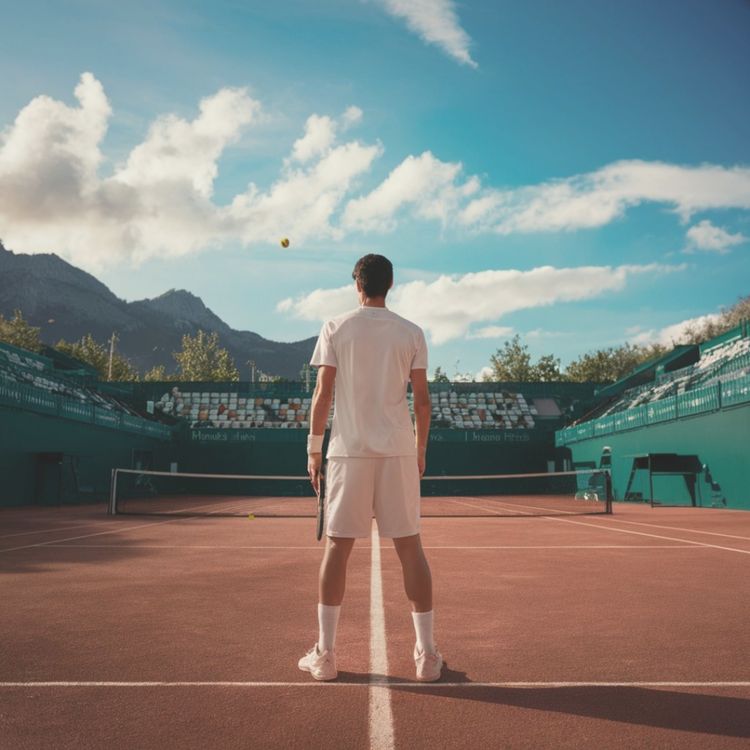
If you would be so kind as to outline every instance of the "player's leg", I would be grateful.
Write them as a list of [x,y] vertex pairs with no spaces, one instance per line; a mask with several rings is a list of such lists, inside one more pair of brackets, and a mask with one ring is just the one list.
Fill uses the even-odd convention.
[[406,594],[415,613],[426,613],[432,611],[432,582],[430,568],[422,547],[420,534],[392,539],[402,567],[403,579]]
[[329,536],[326,539],[326,546],[319,573],[319,603],[328,606],[340,606],[343,600],[345,591],[347,566],[349,557],[355,541],[354,538],[333,537]]
[[318,621],[319,625],[318,650],[322,653],[334,650],[338,620],[345,591],[347,564],[355,539],[328,536],[326,540],[326,547],[319,574]]
[[416,458],[408,456],[381,458],[381,468],[376,480],[375,509],[380,535],[392,538],[402,567],[404,587],[412,608],[412,615],[417,641],[414,654],[418,680],[431,681],[439,679],[443,662],[434,642],[433,632],[432,587],[431,571],[422,547],[420,533],[420,490],[419,475]]
[[299,663],[299,668],[311,673],[314,678],[321,680],[334,679],[337,675],[335,663],[335,645],[337,625],[345,591],[347,563],[356,538],[369,536],[372,513],[372,484],[366,459],[330,459],[328,465],[326,504],[326,546],[319,574],[318,620],[319,626],[319,635],[317,643]]

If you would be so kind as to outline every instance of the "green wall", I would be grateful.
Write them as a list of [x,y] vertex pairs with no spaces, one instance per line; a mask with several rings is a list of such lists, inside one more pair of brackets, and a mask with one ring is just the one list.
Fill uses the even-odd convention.
[[[181,435],[179,470],[202,473],[230,473],[276,475],[306,475],[306,430],[263,429],[242,430],[218,429],[185,430]],[[427,456],[427,473],[448,475],[512,473],[547,471],[547,462],[557,457],[561,469],[563,451],[554,447],[554,433],[550,430],[467,430],[431,430]]]
[[[175,443],[106,427],[0,406],[0,506],[31,504],[38,500],[42,504],[57,502],[56,467],[47,465],[42,471],[42,482],[38,485],[36,452],[58,452],[77,456],[79,469],[79,483],[83,490],[80,496],[81,501],[103,501],[108,497],[111,466],[131,467],[133,450],[152,450],[158,464],[168,465],[169,460],[174,460],[178,449]],[[62,502],[76,502],[71,471],[66,467],[63,475]]]
[[[575,464],[593,462],[598,466],[603,446],[609,446],[612,451],[613,492],[616,500],[622,499],[626,489],[634,454],[661,453],[694,454],[709,468],[714,481],[721,485],[722,493],[727,498],[727,508],[750,509],[750,404],[617,433],[568,444]],[[660,477],[655,494],[669,500],[670,492],[675,499],[685,483]],[[704,504],[708,504],[709,488],[702,482],[701,487]],[[637,490],[643,491],[645,487],[639,486]]]

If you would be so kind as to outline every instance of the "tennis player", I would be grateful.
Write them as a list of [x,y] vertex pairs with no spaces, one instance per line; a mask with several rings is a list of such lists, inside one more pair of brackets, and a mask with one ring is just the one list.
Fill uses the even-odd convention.
[[[431,410],[427,379],[427,347],[422,329],[385,307],[385,298],[393,283],[393,264],[382,255],[368,254],[357,261],[353,274],[361,306],[324,324],[310,363],[319,368],[311,413],[311,427],[308,439],[308,473],[317,492],[322,462],[322,444],[335,388],[335,411],[327,454],[326,491],[326,547],[320,570],[318,614],[319,632],[318,642],[299,662],[299,667],[318,680],[336,679],[335,638],[345,585],[347,563],[356,538],[370,537],[373,514],[381,537],[392,538],[402,566],[405,591],[411,603],[416,639],[414,654],[418,681],[439,680],[444,662],[433,640],[432,586],[430,569],[423,551],[420,535],[420,478],[424,471]],[[406,398],[408,381],[412,384],[416,430],[412,424]]]

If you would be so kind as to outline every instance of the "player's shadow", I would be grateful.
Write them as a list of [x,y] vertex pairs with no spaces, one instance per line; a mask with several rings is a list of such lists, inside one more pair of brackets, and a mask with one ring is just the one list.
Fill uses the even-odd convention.
[[409,682],[388,681],[393,692],[410,692],[461,701],[477,701],[490,704],[511,706],[549,712],[571,714],[590,718],[704,734],[750,739],[750,699],[746,698],[634,686],[504,687],[474,686],[465,673],[445,669],[441,683],[466,683],[466,685],[440,687],[440,683],[416,686]]

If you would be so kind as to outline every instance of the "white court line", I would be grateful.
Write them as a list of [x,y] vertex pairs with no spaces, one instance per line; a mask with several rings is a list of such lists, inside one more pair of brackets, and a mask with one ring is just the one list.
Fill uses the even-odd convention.
[[35,534],[41,534],[57,532],[66,532],[72,529],[82,528],[91,525],[92,522],[95,523],[99,520],[92,517],[91,522],[83,524],[78,524],[62,528],[61,527],[46,529],[39,529],[30,531],[18,532],[0,535],[0,539]]
[[[545,520],[579,525],[620,533],[642,536],[670,541],[679,542],[689,545],[739,553],[750,555],[750,550],[745,550],[717,545],[686,539],[653,534],[626,529],[622,529],[596,523],[577,521],[567,518],[562,518],[551,516],[532,516]],[[541,509],[536,506],[524,506],[527,507]]]
[[440,546],[423,545],[424,549],[469,550],[524,550],[529,549],[533,550],[598,549],[622,549],[631,550],[654,549],[701,549],[693,544],[648,545],[634,544],[628,544],[626,545],[529,545],[525,546],[517,545]]
[[[51,548],[91,549],[112,548],[139,549],[188,549],[211,550],[314,550],[322,551],[323,547],[320,543],[316,546],[307,545],[303,546],[283,545],[178,545],[120,544],[51,544],[44,545]],[[368,551],[369,547],[356,547],[352,550],[363,551]]]
[[[203,519],[212,514],[209,513],[201,516],[176,516],[164,521],[157,521],[126,527],[118,527],[95,533],[60,539],[56,539],[46,542],[42,542],[16,547],[0,549],[0,553],[53,545],[59,544],[63,542],[74,541],[104,535],[125,532],[144,528],[148,528],[179,521],[186,521],[199,519]],[[238,506],[230,506],[227,508],[216,509],[214,512],[225,512]],[[210,507],[215,507],[214,502],[210,505],[198,506],[199,508]]]
[[370,671],[369,694],[369,728],[370,750],[394,750],[394,729],[390,693],[388,689],[388,666],[382,585],[380,541],[376,525],[373,521],[371,536],[371,576],[370,599]]
[[[716,549],[750,555],[750,550],[726,547],[688,539],[671,537],[608,526],[603,524],[580,521],[548,515],[536,515],[530,512],[524,512],[521,508],[550,511],[551,509],[540,506],[525,505],[521,506],[506,501],[494,503],[492,505],[498,505],[523,515],[544,520],[573,524],[614,532],[629,534],[682,543],[688,545]],[[493,516],[504,517],[501,513],[492,513],[489,508],[462,501],[454,501],[461,504],[487,511]]]
[[[314,546],[306,545],[302,546],[286,545],[163,545],[129,544],[59,544],[50,543],[45,546],[52,548],[90,549],[111,548],[140,549],[189,549],[222,550],[322,550],[321,545]],[[702,549],[692,544],[680,545],[676,544],[664,545],[627,544],[623,545],[423,545],[423,549],[470,550],[519,550],[532,549],[536,550],[569,549],[625,549],[630,550],[653,549]],[[354,546],[352,551],[367,551],[371,548],[361,545]]]
[[[516,681],[494,682],[436,682],[428,683],[382,679],[378,686],[387,696],[389,690],[401,688],[420,688],[428,690],[444,688],[540,688],[623,687],[675,688],[750,688],[750,680],[746,681]],[[0,688],[74,688],[91,687],[116,688],[193,687],[277,688],[303,687],[316,689],[338,687],[373,688],[373,683],[339,681],[319,682],[310,680],[298,682],[241,681],[195,681],[15,681],[0,682]]]
[[[507,517],[508,514],[497,513],[491,508],[473,503],[456,499],[450,502],[468,507],[484,511],[488,516]],[[532,515],[534,514],[519,512],[523,515]],[[482,501],[478,498],[472,498],[480,502]]]
[[[641,522],[629,521],[615,516],[606,518],[606,520],[635,525],[672,530],[673,531],[682,531],[690,533],[701,534],[741,540],[750,541],[750,537],[741,536],[695,529],[691,529],[682,527],[675,527],[647,522]],[[747,517],[750,519],[750,512]]]

